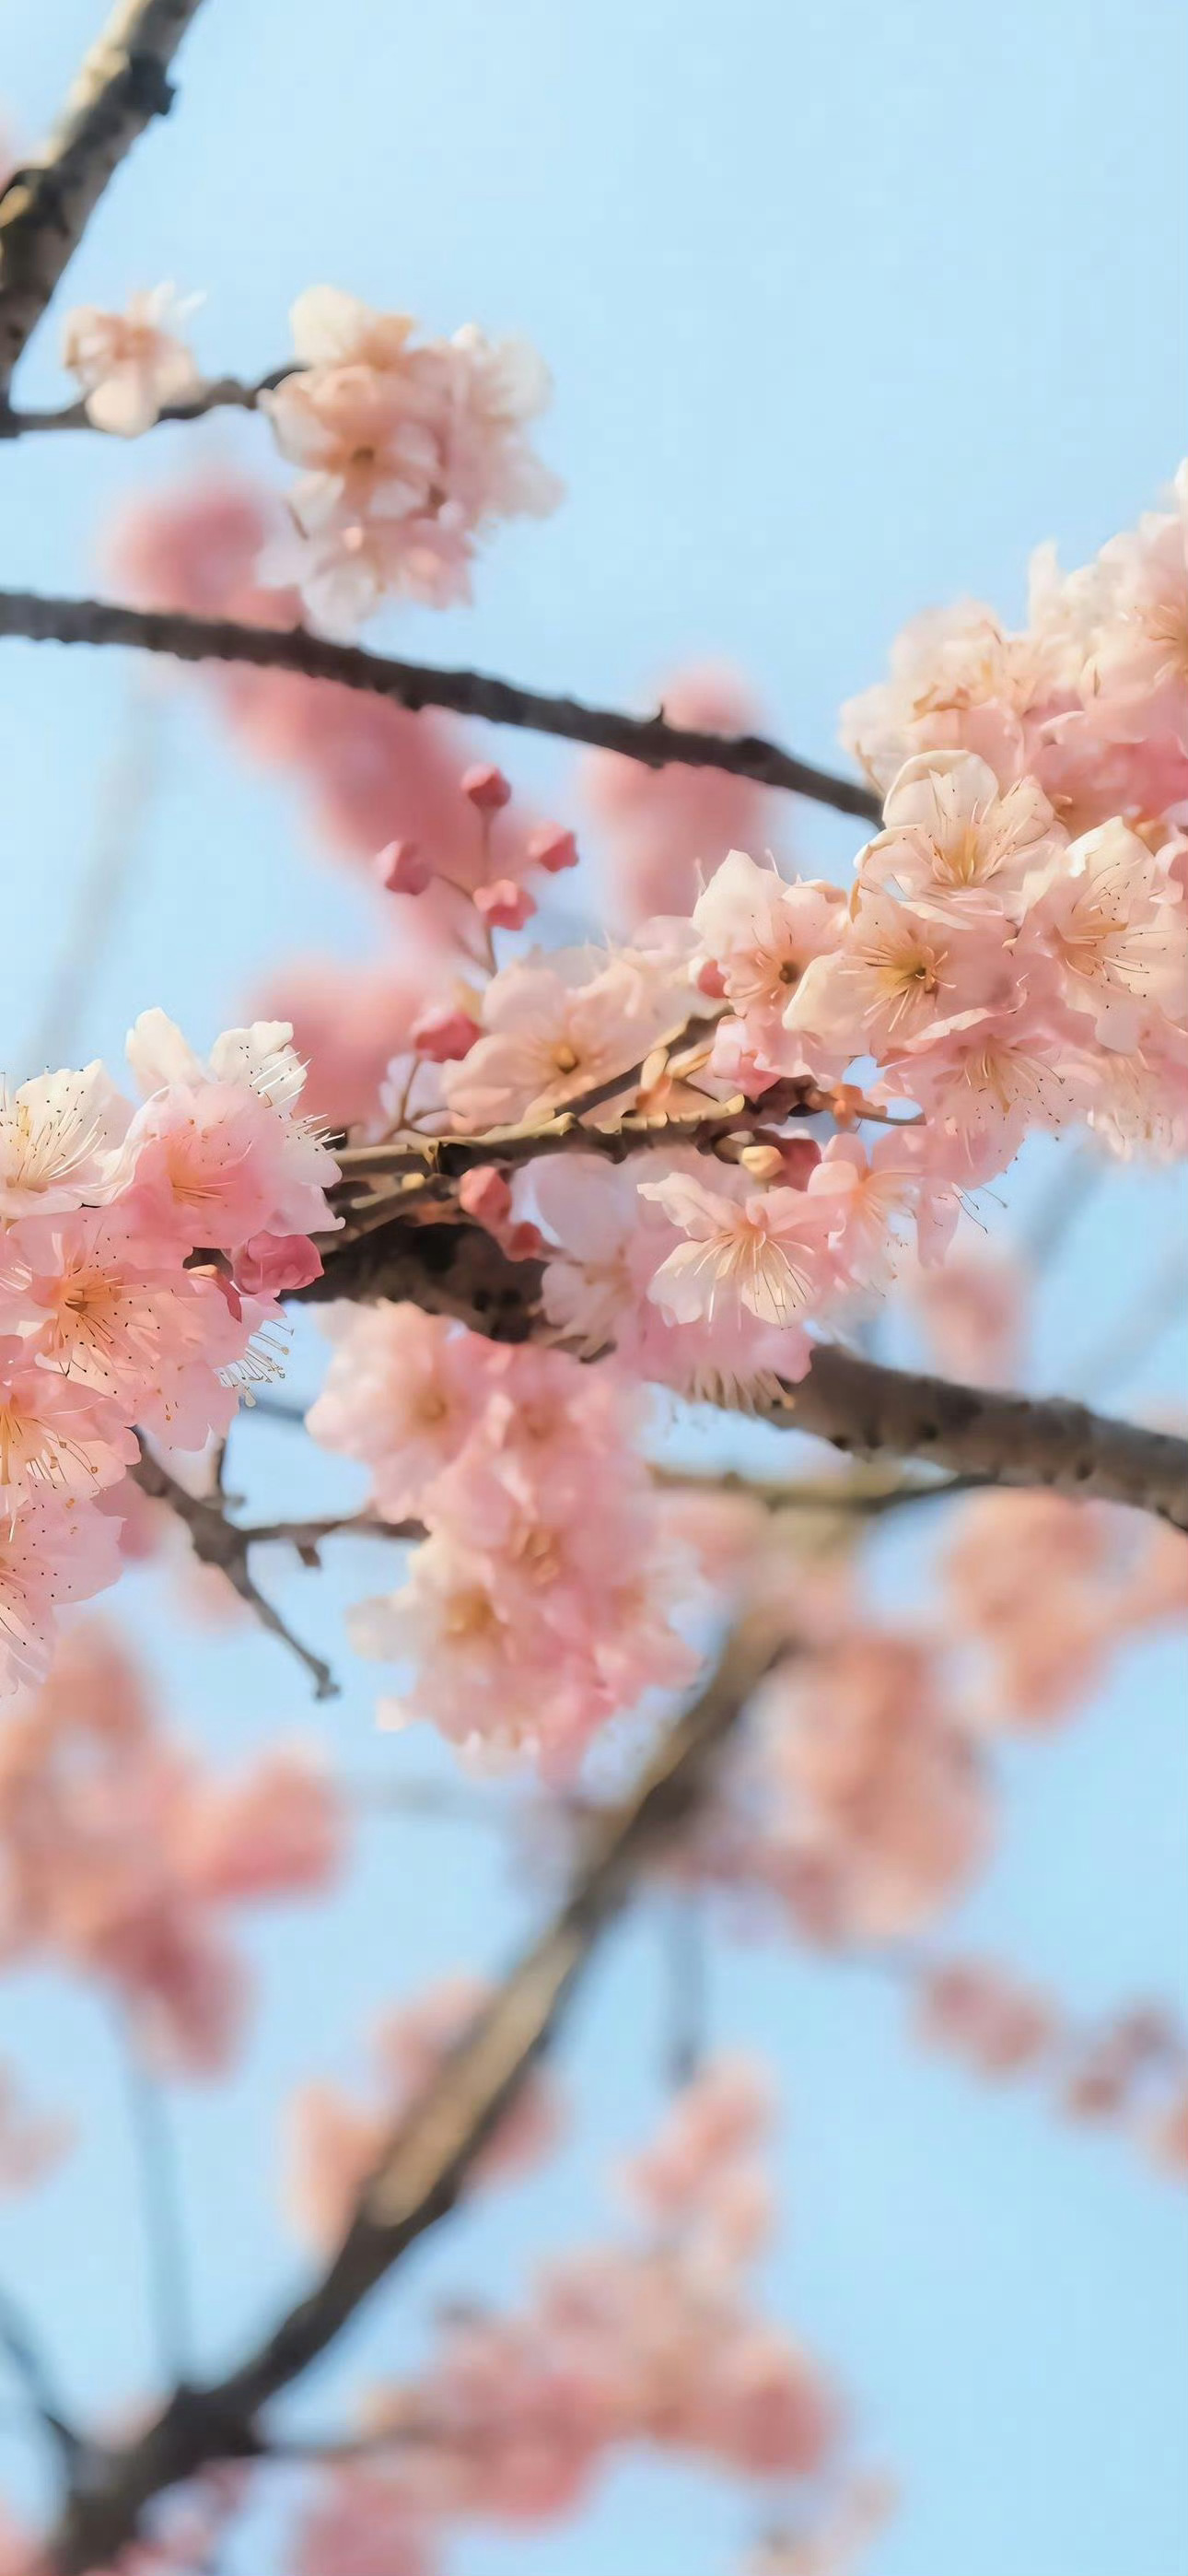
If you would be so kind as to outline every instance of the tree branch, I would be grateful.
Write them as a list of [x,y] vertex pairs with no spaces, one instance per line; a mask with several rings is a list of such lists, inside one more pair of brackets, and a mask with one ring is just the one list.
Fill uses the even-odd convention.
[[390,699],[413,711],[434,706],[497,725],[526,729],[609,750],[654,769],[677,765],[725,771],[793,792],[876,825],[881,819],[881,804],[871,789],[808,764],[760,736],[729,737],[668,725],[661,713],[642,719],[533,691],[491,676],[464,670],[444,670],[383,657],[297,629],[277,629],[96,601],[49,598],[31,593],[1,592],[0,636],[72,644],[129,646],[191,662],[214,660],[279,669]]
[[[190,397],[162,406],[153,425],[193,422],[220,408],[257,410],[262,393],[273,390],[293,373],[300,372],[300,362],[295,359],[250,383],[229,376],[204,381]],[[25,435],[82,430],[109,437],[117,434],[104,429],[90,417],[85,397],[58,408],[18,409],[0,403],[0,441],[11,441]]]
[[60,2405],[41,2352],[21,2309],[8,2291],[0,2287],[0,2347],[24,2389],[31,2410],[51,2438],[66,2466],[73,2468],[83,2445]]
[[0,387],[6,387],[14,367],[82,237],[87,221],[119,164],[153,117],[167,113],[174,95],[166,74],[201,0],[119,0],[103,32],[83,62],[61,120],[41,158],[12,174],[0,202]]
[[[997,1484],[1043,1487],[1142,1508],[1188,1532],[1188,1440],[1099,1414],[1069,1400],[1004,1394],[879,1365],[833,1345],[819,1345],[807,1378],[795,1385],[777,1384],[747,1407],[762,1419],[821,1438],[844,1452],[864,1458],[917,1459],[961,1477]],[[301,1301],[405,1299],[454,1318],[495,1340],[515,1343],[547,1335],[541,1308],[541,1263],[531,1260],[512,1262],[482,1228],[457,1220],[426,1222],[397,1208],[374,1227],[319,1237],[324,1274],[300,1293]]]
[[641,1865],[687,1822],[740,1709],[787,1645],[766,1617],[743,1621],[706,1691],[673,1726],[626,1803],[590,1824],[585,1852],[563,1907],[523,1955],[397,2129],[361,2195],[345,2239],[316,2285],[238,2367],[214,2386],[176,2391],[156,2420],[128,2448],[92,2459],[45,2554],[57,2576],[77,2576],[115,2561],[151,2498],[219,2459],[252,2457],[267,2448],[255,2426],[261,2408],[313,2364],[401,2255],[455,2206],[481,2148],[555,2030],[605,1927],[624,1903]]

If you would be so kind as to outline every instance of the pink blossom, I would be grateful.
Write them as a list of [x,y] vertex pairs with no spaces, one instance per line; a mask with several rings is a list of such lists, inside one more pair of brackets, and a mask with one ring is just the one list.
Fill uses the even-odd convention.
[[11,1512],[40,1493],[86,1497],[118,1482],[139,1454],[138,1440],[113,1407],[39,1362],[23,1338],[0,1334],[0,1506]]
[[52,1658],[57,1610],[67,1604],[89,1598],[115,1582],[121,1569],[115,1522],[80,1497],[44,1497],[28,1501],[14,1518],[0,1520],[0,1697],[44,1680]]
[[131,1114],[101,1063],[94,1061],[80,1072],[66,1071],[35,1077],[10,1094],[0,1079],[0,1217],[10,1219],[33,1213],[52,1214],[103,1202],[113,1193],[119,1150]]
[[1091,1016],[1100,1043],[1124,1051],[1133,1050],[1152,1011],[1185,1017],[1188,988],[1188,909],[1145,843],[1116,818],[1082,837],[1046,868],[1029,905],[1029,930],[1043,938],[1060,961],[1069,1006]]
[[172,286],[164,285],[132,295],[125,314],[105,312],[90,306],[79,306],[66,315],[63,326],[63,362],[82,388],[87,416],[95,428],[132,438],[151,427],[167,406],[184,401],[201,385],[200,371],[189,347],[167,324],[184,318],[190,307],[176,304]]
[[608,957],[591,947],[530,954],[500,971],[488,987],[482,1005],[483,1034],[456,1071],[445,1075],[445,1099],[458,1124],[480,1131],[495,1125],[548,1116],[588,1090],[642,1062],[659,1039],[683,1021],[684,970],[626,952]]
[[377,1119],[381,1086],[392,1058],[410,1044],[412,1026],[425,1011],[425,994],[436,974],[444,973],[444,960],[426,961],[419,974],[413,961],[360,965],[319,958],[282,965],[256,997],[262,1011],[292,1024],[296,1051],[307,1067],[303,1104],[309,1116],[332,1127],[353,1128]]
[[831,1276],[822,1211],[806,1193],[789,1189],[749,1190],[741,1203],[689,1176],[674,1174],[662,1180],[640,1183],[640,1196],[658,1203],[686,1237],[662,1262],[648,1289],[649,1298],[678,1323],[713,1317],[720,1303],[730,1311],[744,1309],[763,1323],[784,1328],[793,1325],[824,1290]]
[[993,768],[970,753],[933,751],[907,761],[890,786],[884,806],[884,829],[859,856],[858,867],[863,886],[892,883],[902,895],[949,918],[976,905],[999,917],[1019,904],[1027,876],[1062,850],[1065,841],[1047,800],[1034,779],[1023,776],[1001,793]]
[[1050,2050],[1059,2026],[1049,2001],[993,1965],[973,1960],[946,1960],[928,1970],[922,1983],[915,2015],[915,2033],[924,2045],[961,2058],[987,2078],[1005,2078],[1030,2071]]
[[[730,850],[693,908],[693,920],[701,945],[701,964],[710,964],[741,1025],[741,1041],[757,1065],[770,1074],[829,1070],[822,1062],[813,1068],[806,1061],[803,1042],[788,1041],[787,1006],[812,961],[835,947],[845,923],[844,899],[836,888],[819,881],[784,882],[771,866],[759,866],[741,850]],[[713,1061],[720,1070],[728,1070],[722,1048],[732,1044],[728,1023]]]
[[817,1919],[831,1925],[833,1937],[883,1938],[916,1929],[965,1884],[986,1850],[989,1825],[988,1793],[971,1743],[939,1701],[931,1658],[910,1639],[868,1630],[771,1679],[755,1707],[768,1780],[765,1857],[757,1864],[797,1909],[802,1865]]
[[332,1307],[322,1321],[334,1348],[325,1386],[306,1418],[313,1439],[367,1463],[372,1469],[374,1506],[394,1522],[423,1507],[427,1492],[469,1438],[489,1374],[489,1345],[410,1304],[381,1301],[370,1307]]
[[265,567],[268,577],[296,580],[314,614],[329,631],[350,631],[391,591],[438,605],[470,596],[469,572],[477,540],[498,517],[549,512],[561,490],[529,448],[524,429],[547,401],[548,379],[535,353],[518,342],[489,343],[471,326],[446,341],[414,343],[408,317],[374,314],[356,300],[327,287],[305,293],[293,308],[294,340],[303,365],[262,398],[282,453],[307,470],[290,494],[295,536]]

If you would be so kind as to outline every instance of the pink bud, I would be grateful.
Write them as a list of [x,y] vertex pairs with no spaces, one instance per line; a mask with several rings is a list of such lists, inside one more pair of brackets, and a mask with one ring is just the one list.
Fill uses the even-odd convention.
[[704,959],[696,969],[693,980],[698,990],[708,998],[719,999],[724,998],[726,989],[722,969],[713,959]]
[[577,863],[578,853],[575,835],[557,823],[545,823],[530,835],[527,846],[527,854],[532,864],[551,874],[561,872]]
[[309,1238],[300,1234],[278,1235],[263,1232],[254,1236],[235,1255],[234,1264],[236,1285],[245,1294],[279,1296],[304,1288],[323,1273],[321,1259]]
[[467,768],[460,781],[461,793],[482,813],[497,813],[510,802],[513,792],[510,782],[498,767],[490,764],[479,764]]
[[506,1178],[494,1165],[486,1164],[473,1169],[463,1177],[458,1190],[458,1201],[465,1214],[492,1231],[502,1228],[511,1214],[513,1193]]
[[418,1053],[432,1061],[443,1062],[460,1059],[467,1054],[480,1032],[478,1023],[466,1012],[446,1004],[437,1004],[424,1011],[413,1025],[411,1032],[412,1044]]
[[489,926],[518,930],[537,909],[534,899],[527,890],[509,878],[477,887],[473,897],[475,907]]
[[374,874],[386,891],[411,896],[418,896],[426,890],[433,878],[433,864],[415,841],[396,839],[381,850],[373,863]]

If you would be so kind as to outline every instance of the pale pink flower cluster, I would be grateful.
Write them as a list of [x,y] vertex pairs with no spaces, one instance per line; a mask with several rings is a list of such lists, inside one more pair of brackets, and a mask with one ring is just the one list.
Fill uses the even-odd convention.
[[980,1959],[954,1958],[932,1963],[921,1978],[913,2009],[914,2034],[923,2045],[948,2055],[988,2081],[1038,2077],[1053,2090],[1059,2108],[1068,2118],[1130,2135],[1170,2177],[1188,2181],[1188,2040],[1178,2022],[1161,2008],[1145,2005],[1122,2010],[1094,2028],[1079,2027],[1046,1995],[1012,1973]]
[[305,470],[289,497],[293,535],[265,569],[266,577],[295,581],[315,621],[328,633],[352,633],[390,595],[441,607],[470,599],[470,570],[478,544],[500,518],[549,513],[560,499],[560,486],[534,454],[525,431],[549,400],[549,377],[534,349],[519,341],[490,342],[472,325],[448,339],[417,341],[409,316],[375,313],[351,295],[325,287],[308,289],[292,308],[297,368],[262,399],[282,454]]
[[1004,788],[976,752],[938,750],[912,757],[887,791],[884,828],[857,858],[857,885],[848,906],[833,887],[792,883],[733,851],[700,897],[692,916],[702,942],[701,981],[731,1005],[715,1041],[714,1067],[758,1097],[778,1078],[809,1074],[825,1085],[871,1057],[881,1069],[874,1102],[924,1113],[916,1150],[934,1186],[975,1186],[1006,1168],[1030,1131],[1093,1124],[1114,1144],[1179,1143],[1188,1132],[1188,910],[1170,860],[1117,817],[1071,841],[1035,779],[1023,776]]
[[80,385],[88,418],[94,427],[116,435],[133,438],[152,427],[166,407],[184,401],[198,390],[202,378],[192,351],[175,326],[187,318],[193,301],[178,303],[171,285],[166,284],[133,295],[124,314],[86,306],[69,311],[63,325],[63,364]]
[[995,1733],[1039,1734],[1067,1721],[1109,1659],[1133,1637],[1156,1623],[1188,1619],[1188,1551],[1179,1532],[1135,1514],[1039,1491],[1030,1493],[987,1493],[966,1500],[941,1556],[945,1623],[966,1671],[966,1701],[979,1726]]
[[277,1370],[269,1340],[282,1320],[276,1297],[316,1276],[321,1266],[309,1233],[333,1224],[324,1193],[337,1167],[295,1111],[304,1077],[283,1023],[226,1032],[204,1066],[160,1011],[138,1020],[127,1049],[145,1099],[139,1109],[117,1091],[101,1064],[40,1076],[0,1095],[0,1693],[40,1681],[48,1668],[57,1608],[106,1588],[119,1573],[118,1515],[98,1507],[138,1455],[137,1427],[172,1447],[195,1450],[228,1426],[242,1387]]
[[765,2234],[768,2192],[754,2155],[771,2117],[766,2088],[744,2062],[709,2064],[678,2102],[653,2148],[627,2172],[644,2225],[638,2242],[596,2248],[549,2264],[529,2305],[514,2318],[470,2310],[446,2323],[442,2346],[412,2391],[377,2392],[368,2411],[370,2431],[393,2436],[392,2451],[329,2471],[302,2526],[296,2564],[308,2576],[328,2566],[395,2569],[402,2576],[428,2576],[441,2524],[479,2516],[519,2524],[551,2518],[577,2504],[616,2449],[641,2442],[701,2459],[744,2477],[816,2480],[835,2455],[841,2430],[840,2404],[812,2357],[753,2308],[744,2275]]
[[[361,2189],[400,2119],[426,2090],[492,1991],[481,1979],[458,1975],[437,1982],[416,2002],[385,2014],[374,2031],[372,2051],[382,2099],[374,2109],[361,2104],[331,2083],[308,2083],[293,2097],[288,2109],[287,2202],[299,2231],[318,2247],[333,2247],[344,2234]],[[531,2165],[555,2144],[560,2119],[554,2089],[542,2074],[529,2077],[472,2168],[471,2183],[509,2178]]]
[[227,1908],[322,1890],[337,1870],[343,1834],[336,1798],[318,1766],[300,1751],[276,1747],[230,1779],[215,1778],[160,1722],[143,1677],[116,1631],[83,1621],[64,1634],[52,1676],[38,1694],[24,1694],[0,1731],[0,1958],[7,1962],[46,1958],[103,1983],[128,2008],[142,2044],[166,2067],[197,2074],[221,2072],[233,2053],[248,1993],[248,1971],[222,1928]]
[[756,1882],[773,1890],[808,1937],[830,1942],[895,1938],[915,1930],[965,1889],[988,1854],[993,1818],[989,1786],[970,1733],[944,1695],[937,1660],[925,1643],[898,1632],[846,1622],[831,1641],[821,1640],[811,1654],[791,1657],[759,1692],[754,1709],[755,1767],[743,1790],[754,1798],[751,1868]]
[[1091,565],[1062,577],[1050,546],[1033,559],[1029,624],[1013,633],[982,603],[966,600],[913,621],[894,647],[890,677],[842,710],[842,737],[880,788],[886,790],[906,759],[932,749],[975,751],[990,764],[1004,789],[1025,775],[1034,778],[1074,834],[1116,815],[1153,821],[1184,804],[1188,791],[1188,466],[1180,467],[1168,511],[1146,515],[1135,530],[1111,539]]
[[410,1306],[382,1302],[368,1309],[333,1307],[326,1321],[335,1348],[325,1389],[308,1416],[309,1431],[326,1446],[363,1460],[371,1470],[374,1507],[396,1524],[413,1515],[428,1531],[400,1591],[358,1606],[349,1625],[359,1651],[416,1670],[408,1695],[380,1702],[381,1721],[397,1725],[426,1717],[455,1743],[489,1761],[533,1752],[556,1773],[573,1767],[594,1730],[653,1686],[675,1687],[692,1677],[697,1660],[670,1623],[688,1568],[666,1539],[646,1471],[633,1446],[634,1399],[611,1370],[587,1371],[562,1354],[534,1348],[500,1348]]

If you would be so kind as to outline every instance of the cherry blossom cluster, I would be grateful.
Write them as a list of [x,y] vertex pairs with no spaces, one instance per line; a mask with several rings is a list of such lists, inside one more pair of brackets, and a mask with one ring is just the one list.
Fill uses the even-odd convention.
[[299,1749],[278,1745],[227,1778],[217,1777],[161,1722],[143,1676],[117,1632],[84,1620],[64,1632],[49,1682],[22,1697],[0,1727],[0,1963],[46,1960],[99,1983],[125,2006],[141,2047],[168,2070],[207,2075],[224,2072],[233,2057],[249,1998],[250,1973],[223,1928],[232,1908],[322,1891],[336,1874],[344,1840],[337,1798],[317,1763]]
[[[534,452],[525,433],[550,398],[549,376],[534,348],[522,340],[491,341],[473,324],[444,339],[419,339],[411,316],[378,313],[342,290],[318,286],[303,293],[291,309],[294,365],[256,395],[283,456],[303,470],[288,497],[288,530],[262,568],[263,579],[295,585],[314,622],[328,634],[350,634],[390,596],[442,608],[469,599],[471,566],[480,543],[499,520],[552,512],[562,488]],[[124,314],[80,306],[66,316],[62,352],[93,426],[128,437],[146,431],[169,406],[201,398],[201,372],[177,325],[186,317],[168,285],[134,296]]]
[[1188,1553],[1178,1532],[1122,1510],[1039,1493],[986,1493],[951,1506],[956,1526],[940,1552],[937,1602],[910,1625],[892,1621],[863,1594],[849,1549],[819,1553],[799,1514],[777,1522],[766,1538],[760,1508],[742,1496],[694,1496],[683,1512],[679,1491],[669,1498],[668,1521],[727,1592],[745,1565],[749,1587],[778,1599],[795,1649],[757,1694],[717,1796],[703,1811],[678,1868],[730,1890],[751,1917],[789,1921],[801,1938],[829,1947],[896,1943],[923,1930],[970,1889],[993,1847],[997,1807],[991,1765],[995,1744],[1009,1736],[1039,1737],[1072,1716],[1113,1655],[1153,1626],[1188,1619]]
[[678,2098],[654,2145],[625,2168],[620,2181],[641,2222],[637,2238],[557,2259],[546,2268],[529,2305],[512,2318],[470,2309],[450,2319],[415,2388],[373,2392],[365,2420],[375,2451],[324,2472],[300,2519],[294,2559],[300,2576],[326,2567],[380,2564],[402,2576],[429,2576],[443,2523],[482,2517],[519,2526],[552,2518],[580,2502],[616,2448],[639,2442],[704,2459],[748,2479],[817,2482],[840,2462],[843,2422],[837,2397],[811,2356],[754,2310],[745,2279],[771,2224],[771,2201],[758,2152],[772,2116],[767,2086],[748,2061],[718,2058]]
[[921,1977],[913,2008],[913,2031],[924,2046],[945,2053],[990,2082],[1034,2077],[1054,2091],[1058,2106],[1067,2118],[1130,2133],[1163,2171],[1180,2180],[1188,2179],[1188,2042],[1180,2025],[1161,2007],[1138,2007],[1120,2012],[1095,2029],[1080,2029],[1045,1993],[992,1963],[974,1958],[949,1958],[932,1964]]
[[417,341],[411,316],[375,313],[353,296],[322,286],[299,296],[291,315],[297,367],[261,399],[282,455],[305,470],[288,498],[294,531],[274,577],[295,580],[314,619],[327,633],[351,633],[391,594],[441,608],[470,598],[470,568],[477,545],[498,519],[551,512],[562,489],[531,449],[524,431],[549,400],[549,376],[535,350],[523,340],[491,342],[472,324],[446,339]]
[[33,1078],[0,1098],[0,1691],[38,1683],[48,1670],[57,1609],[114,1583],[119,1570],[120,1485],[139,1455],[138,1430],[169,1447],[193,1451],[225,1432],[244,1388],[279,1371],[280,1293],[315,1278],[322,1265],[309,1235],[334,1224],[324,1193],[337,1167],[297,1110],[303,1075],[284,1024],[260,1023],[224,1034],[204,1064],[162,1012],[140,1018],[128,1041],[129,1060],[143,1097],[138,1108],[118,1091],[101,1064]]
[[634,1440],[635,1398],[616,1372],[584,1370],[563,1354],[532,1348],[500,1348],[409,1306],[381,1302],[367,1309],[333,1306],[325,1319],[334,1349],[326,1385],[307,1418],[313,1437],[371,1467],[373,1508],[397,1526],[412,1518],[429,1531],[398,1591],[358,1606],[348,1624],[359,1651],[415,1668],[411,1694],[380,1701],[380,1722],[398,1725],[423,1716],[473,1756],[492,1762],[534,1751],[551,1771],[572,1769],[594,1730],[652,1686],[676,1687],[693,1678],[698,1659],[671,1623],[692,1569],[670,1542]]

